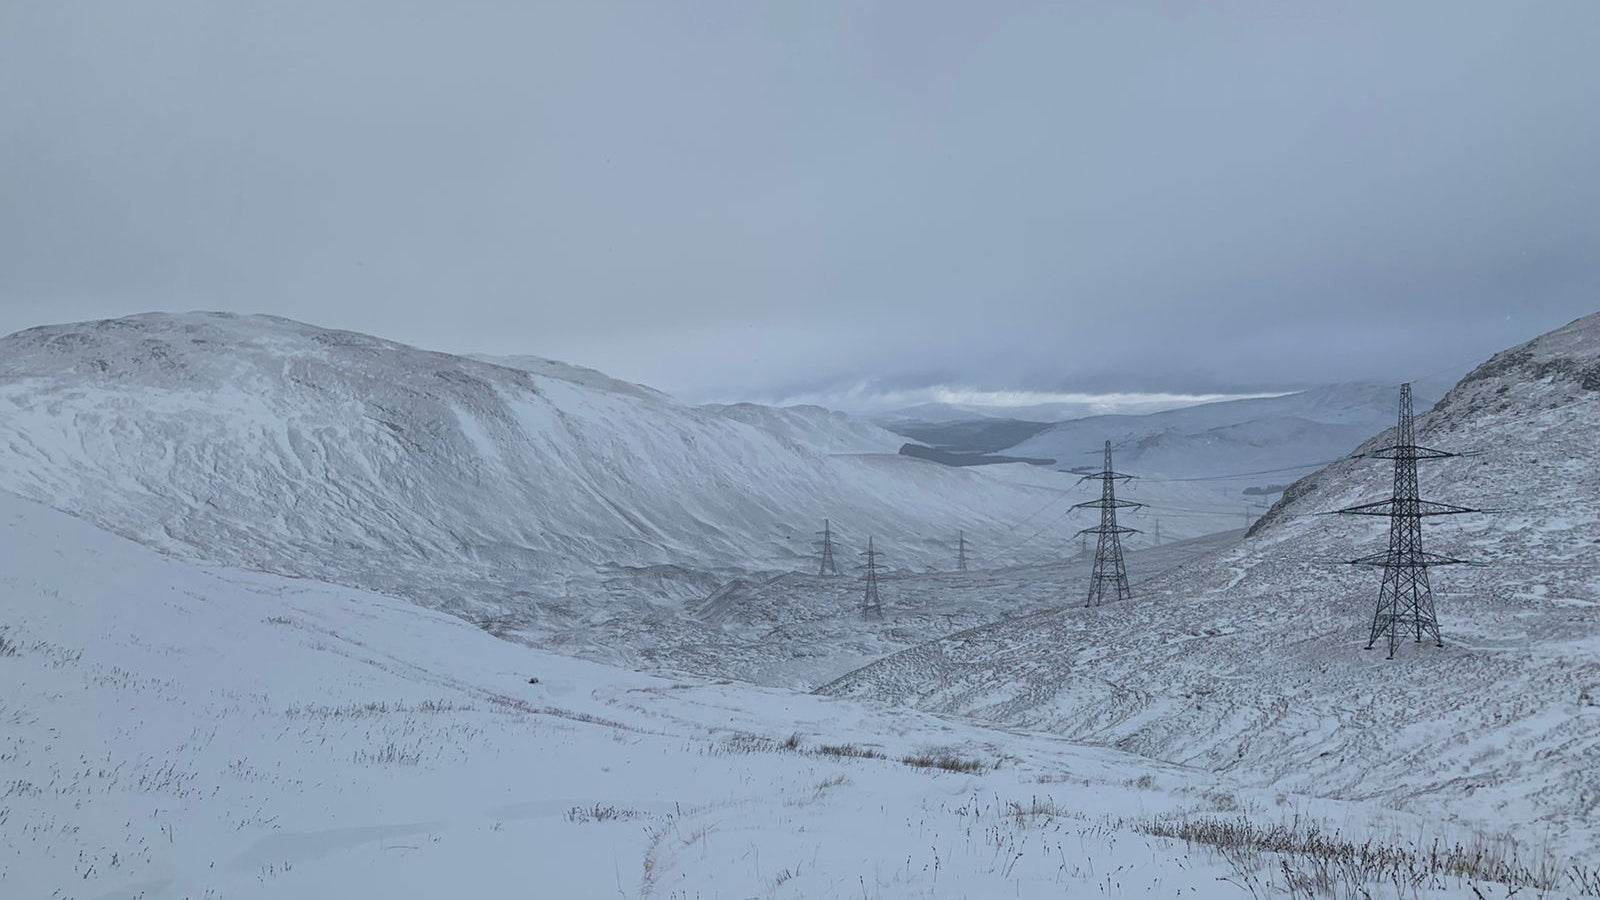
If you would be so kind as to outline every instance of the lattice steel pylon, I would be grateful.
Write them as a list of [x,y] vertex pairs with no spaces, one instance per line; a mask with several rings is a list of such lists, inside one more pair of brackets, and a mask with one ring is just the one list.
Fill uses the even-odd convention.
[[819,534],[822,539],[818,544],[820,552],[819,576],[838,575],[840,570],[835,562],[830,520],[825,518],[825,527]]
[[1456,457],[1462,454],[1418,446],[1415,442],[1411,384],[1402,384],[1395,444],[1361,456],[1395,461],[1392,499],[1337,510],[1339,514],[1390,517],[1390,538],[1388,551],[1348,561],[1352,564],[1384,567],[1384,575],[1366,649],[1372,649],[1381,637],[1388,636],[1388,658],[1392,660],[1401,633],[1411,634],[1415,643],[1420,643],[1426,633],[1439,647],[1443,646],[1427,569],[1431,567],[1471,563],[1422,550],[1422,517],[1480,512],[1470,508],[1422,500],[1418,495],[1417,461]]
[[1104,464],[1101,472],[1084,476],[1079,483],[1094,479],[1102,480],[1102,494],[1099,500],[1076,504],[1073,508],[1097,508],[1101,510],[1101,521],[1098,527],[1080,530],[1081,535],[1096,534],[1098,539],[1086,606],[1096,606],[1102,604],[1109,593],[1114,593],[1114,600],[1125,600],[1131,597],[1120,539],[1121,534],[1139,533],[1137,529],[1117,525],[1117,509],[1140,507],[1141,503],[1117,499],[1115,495],[1115,482],[1129,480],[1133,476],[1118,473],[1113,470],[1111,442],[1106,440],[1104,447]]
[[958,531],[958,542],[957,571],[962,572],[968,571],[968,558],[967,547],[964,537],[964,530]]
[[869,536],[869,544],[867,550],[863,553],[867,561],[864,567],[866,584],[863,605],[863,616],[882,619],[882,604],[879,592],[878,573],[881,567],[877,560],[880,555],[874,548],[873,538]]

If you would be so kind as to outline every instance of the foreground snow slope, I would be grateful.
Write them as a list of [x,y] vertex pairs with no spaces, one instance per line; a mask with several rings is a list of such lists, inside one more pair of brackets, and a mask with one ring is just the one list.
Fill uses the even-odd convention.
[[[186,563],[119,539],[79,521],[0,491],[0,897],[129,900],[296,897],[628,897],[899,898],[1081,895],[1241,897],[1312,883],[1317,857],[1242,847],[1227,852],[1146,833],[1214,820],[1271,824],[1325,822],[1358,843],[1470,842],[1483,836],[1368,807],[1232,787],[1227,778],[1032,734],[990,731],[913,712],[693,679],[665,680],[560,657],[498,640],[452,617],[346,587]],[[1510,888],[1469,874],[1434,870],[1418,879],[1418,897],[1470,896],[1474,882],[1498,897]],[[1332,867],[1339,890],[1371,889],[1403,871],[1409,892],[1418,855],[1403,867]],[[899,760],[935,749],[983,767],[976,774],[910,766]],[[846,744],[887,757],[842,756],[820,748]]]
[[1495,357],[1468,375],[1418,425],[1418,442],[1443,449],[1483,450],[1483,455],[1422,464],[1423,497],[1505,512],[1430,520],[1424,530],[1428,550],[1491,563],[1486,568],[1432,570],[1446,647],[1406,644],[1392,662],[1380,650],[1364,651],[1380,572],[1329,563],[1383,551],[1388,521],[1316,514],[1389,496],[1393,466],[1376,460],[1338,463],[1295,484],[1243,545],[1160,576],[1129,603],[1054,612],[961,633],[868,666],[825,689],[831,694],[893,700],[1008,725],[1033,727],[1232,775],[1250,782],[1335,797],[1377,801],[1443,818],[1490,816],[1594,858],[1600,856],[1600,450],[1600,316],[1592,316]]

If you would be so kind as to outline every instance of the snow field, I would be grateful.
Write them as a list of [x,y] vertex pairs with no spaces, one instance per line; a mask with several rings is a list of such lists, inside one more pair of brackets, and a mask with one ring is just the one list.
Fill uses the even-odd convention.
[[[1309,815],[1368,831],[1404,833],[1424,822],[1362,807],[1234,789],[1221,777],[1033,734],[993,731],[915,712],[700,679],[668,680],[553,655],[496,639],[449,616],[353,589],[236,570],[201,568],[154,553],[19,498],[0,494],[0,620],[16,655],[0,656],[0,894],[10,897],[165,898],[324,896],[443,897],[887,897],[1146,895],[1248,896],[1236,864],[1205,848],[1135,830],[1163,815],[1240,814],[1268,822]],[[944,755],[975,773],[909,765],[903,758]],[[1269,858],[1249,877],[1274,878]],[[1419,896],[1452,896],[1456,882]]]

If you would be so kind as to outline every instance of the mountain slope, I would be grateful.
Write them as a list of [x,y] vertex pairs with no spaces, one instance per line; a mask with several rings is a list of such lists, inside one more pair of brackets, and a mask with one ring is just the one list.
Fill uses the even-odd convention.
[[[1593,437],[1600,418],[1600,316],[1591,316],[1490,360],[1469,374],[1418,425],[1418,442],[1443,449],[1482,449],[1485,454],[1422,464],[1422,496],[1505,513],[1430,521],[1424,540],[1436,552],[1489,562],[1489,567],[1437,569],[1433,577],[1446,647],[1405,644],[1395,661],[1364,650],[1377,589],[1376,570],[1327,564],[1383,550],[1387,523],[1316,514],[1387,496],[1393,476],[1381,461],[1347,459],[1294,484],[1243,545],[1158,576],[1131,603],[1050,612],[963,632],[872,664],[824,688],[827,693],[890,700],[1010,725],[1044,729],[1164,759],[1224,771],[1261,785],[1369,800],[1448,818],[1470,803],[1523,830],[1588,855],[1600,850],[1600,539],[1600,449]],[[1389,437],[1381,434],[1362,446],[1376,449]]]
[[691,407],[577,367],[526,359],[499,365],[268,317],[155,315],[32,329],[0,340],[0,486],[58,507],[171,553],[373,587],[459,612],[504,613],[533,599],[566,596],[572,579],[593,581],[596,570],[666,564],[696,567],[788,568],[810,553],[812,534],[828,516],[853,540],[875,533],[906,564],[943,555],[943,531],[999,529],[1050,494],[892,455],[900,440],[881,430],[817,408]]
[[[1093,465],[1104,441],[1112,441],[1120,470],[1158,478],[1213,478],[1233,491],[1290,482],[1310,468],[1343,455],[1377,431],[1393,424],[1393,389],[1385,386],[1353,382],[1285,395],[1210,403],[1146,415],[1105,415],[1063,422],[1002,451],[1009,455],[1053,457],[1066,467]],[[1418,409],[1427,409],[1445,387],[1426,382],[1416,386]],[[1219,476],[1253,472],[1263,473],[1228,479]]]
[[[1068,475],[1027,466],[993,466],[980,474],[898,456],[899,438],[866,422],[815,407],[693,406],[581,367],[534,358],[469,359],[275,318],[164,314],[34,329],[0,340],[0,485],[172,554],[377,590],[467,617],[499,634],[618,664],[683,669],[808,685],[959,627],[1034,611],[1061,595],[1054,586],[996,594],[959,590],[950,601],[926,602],[921,582],[890,592],[884,621],[861,621],[854,567],[869,535],[899,575],[951,568],[957,531],[964,531],[979,569],[1043,563],[1047,570],[1081,552],[1071,535],[1085,523],[1069,507],[1097,490]],[[743,628],[699,617],[695,603],[736,583],[766,584],[781,573],[815,572],[813,540],[825,517],[833,522],[842,579],[790,578],[762,595],[782,598],[784,620],[810,623],[782,642],[761,637],[779,622],[753,615]],[[1200,485],[1137,486],[1141,499],[1168,502],[1163,540],[1183,539],[1240,527],[1239,510]],[[1134,545],[1153,543],[1155,527],[1134,514]]]

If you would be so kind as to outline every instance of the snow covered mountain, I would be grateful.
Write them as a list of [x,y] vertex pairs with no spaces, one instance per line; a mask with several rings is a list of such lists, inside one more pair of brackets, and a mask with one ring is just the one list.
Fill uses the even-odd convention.
[[[1061,589],[961,593],[962,603],[924,602],[921,587],[893,594],[894,615],[864,627],[852,610],[858,552],[872,535],[896,577],[952,567],[957,530],[964,531],[980,568],[1061,563],[1080,554],[1071,505],[1096,489],[1070,476],[1018,464],[968,472],[896,455],[901,438],[860,420],[816,407],[685,406],[658,392],[580,367],[536,358],[470,359],[278,318],[161,314],[32,329],[0,340],[0,487],[49,504],[167,553],[377,590],[464,616],[501,634],[618,664],[687,668],[809,685],[836,677],[854,665],[960,628],[1036,610],[1059,600]],[[752,611],[736,624],[699,615],[700,600],[815,569],[813,540],[825,517],[833,521],[843,579],[783,579],[786,611],[776,618]],[[1237,512],[1200,486],[1171,485],[1148,496],[1202,512],[1167,514],[1164,539],[1184,539],[1242,526]],[[758,633],[799,620],[813,622],[791,642],[763,642]]]
[[[1236,494],[1246,488],[1266,489],[1293,481],[1309,470],[1347,453],[1376,432],[1393,425],[1393,386],[1351,382],[1281,396],[1216,402],[1145,415],[1094,416],[1060,423],[999,452],[1016,456],[1041,456],[1058,459],[1063,467],[1094,466],[1104,441],[1112,441],[1120,470],[1156,478],[1180,479],[1213,478]],[[1427,379],[1415,386],[1418,409],[1427,409],[1449,385]],[[1259,473],[1231,479],[1219,477],[1237,473]]]
[[458,612],[504,614],[535,598],[566,597],[572,579],[593,581],[597,571],[665,565],[695,568],[790,569],[812,552],[813,532],[831,517],[853,561],[854,544],[873,534],[905,565],[932,562],[958,527],[978,536],[1004,528],[1050,493],[894,455],[901,440],[873,426],[817,408],[688,407],[654,391],[565,364],[522,358],[490,363],[279,319],[201,313],[130,318],[32,329],[0,340],[0,487],[50,504],[171,553],[376,588]]
[[[1423,441],[1493,451],[1433,467],[1423,484],[1431,496],[1519,511],[1429,532],[1436,550],[1526,565],[1440,574],[1446,649],[1408,647],[1393,663],[1360,651],[1375,585],[1370,574],[1308,566],[1373,549],[1379,529],[1307,514],[1383,494],[1382,464],[1345,462],[1296,485],[1243,547],[1187,541],[1129,553],[1142,582],[1138,601],[1091,610],[1061,607],[1081,591],[1084,559],[1067,564],[1057,521],[1090,489],[1036,468],[1003,466],[984,476],[875,453],[876,430],[811,409],[693,408],[575,367],[488,364],[278,320],[151,316],[22,332],[0,347],[0,838],[0,895],[30,897],[525,896],[531,883],[561,896],[1056,896],[1064,892],[1226,898],[1321,891],[1332,896],[1414,896],[1599,895],[1596,756],[1600,749],[1600,526],[1593,422],[1600,413],[1600,316],[1490,360],[1423,420]],[[1026,503],[979,542],[985,564],[971,573],[899,571],[885,579],[885,621],[862,622],[848,580],[751,573],[739,552],[795,563],[805,553],[695,516],[770,515],[761,505],[824,484],[863,490],[852,515],[937,515],[946,503]],[[359,581],[482,621],[531,605],[525,625],[559,649],[615,644],[672,666],[793,682],[959,628],[955,634],[872,664],[813,696],[687,675],[652,676],[563,657],[349,584]],[[565,529],[625,563],[598,567],[534,539]],[[1053,565],[1000,565],[1048,539]],[[601,491],[626,492],[611,519],[578,504],[605,505]],[[1169,504],[1197,485],[1147,485]],[[675,561],[688,551],[730,563],[699,568]],[[664,539],[639,527],[690,521]],[[717,506],[689,472],[730,495]],[[700,454],[689,439],[733,442]]]
[[[1405,644],[1392,662],[1380,650],[1364,651],[1380,574],[1369,568],[1330,564],[1384,550],[1388,522],[1317,514],[1388,496],[1393,472],[1378,460],[1344,460],[1296,482],[1241,546],[1200,557],[1147,583],[1132,602],[1048,612],[955,634],[874,663],[823,689],[830,694],[890,700],[1016,727],[1039,728],[1288,790],[1367,800],[1447,818],[1474,808],[1591,859],[1600,855],[1600,480],[1600,314],[1495,356],[1462,379],[1417,425],[1417,440],[1428,446],[1485,453],[1421,464],[1423,497],[1504,512],[1429,521],[1425,541],[1431,551],[1488,563],[1487,567],[1433,569],[1445,647]],[[1362,446],[1375,449],[1391,436],[1378,435]]]

